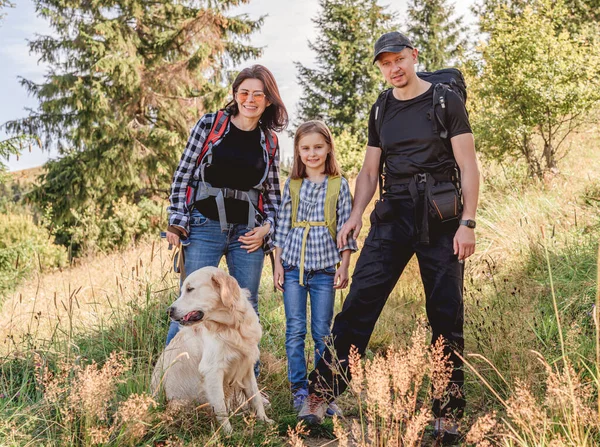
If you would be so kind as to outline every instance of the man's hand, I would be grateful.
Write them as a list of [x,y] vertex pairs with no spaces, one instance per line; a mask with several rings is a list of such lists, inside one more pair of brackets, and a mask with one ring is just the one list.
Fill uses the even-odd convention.
[[362,225],[362,216],[356,216],[351,214],[349,218],[342,227],[340,231],[337,236],[337,247],[340,249],[347,245],[348,236],[351,232],[355,240],[357,239],[361,229]]
[[242,243],[241,248],[246,249],[248,253],[252,253],[262,247],[264,241],[264,237],[266,236],[270,229],[270,224],[268,221],[266,224],[259,227],[256,227],[237,239]]
[[456,233],[453,241],[454,253],[456,255],[458,255],[458,260],[461,261],[467,258],[472,255],[475,251],[475,247],[476,243],[475,233],[474,229],[468,227],[463,225],[459,225],[459,228]]

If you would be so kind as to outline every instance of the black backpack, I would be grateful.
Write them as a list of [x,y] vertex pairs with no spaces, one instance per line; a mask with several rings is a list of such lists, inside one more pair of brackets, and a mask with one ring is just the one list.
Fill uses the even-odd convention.
[[[434,130],[444,141],[447,147],[451,150],[451,146],[448,137],[448,130],[446,124],[446,95],[448,90],[455,92],[466,105],[467,95],[467,87],[461,71],[455,68],[446,68],[433,72],[417,72],[418,77],[434,85],[432,100],[432,107],[428,113],[429,118],[432,122]],[[375,104],[375,130],[379,136],[383,121],[387,100],[393,89],[391,88],[381,92]],[[382,147],[382,155],[380,159],[379,174],[380,195],[382,194],[383,188],[383,171],[385,155]]]

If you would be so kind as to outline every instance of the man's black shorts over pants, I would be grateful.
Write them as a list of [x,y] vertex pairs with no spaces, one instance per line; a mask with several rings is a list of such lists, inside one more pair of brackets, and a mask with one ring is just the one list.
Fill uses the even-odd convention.
[[[346,369],[350,346],[355,345],[362,356],[367,346],[377,320],[389,296],[410,259],[416,253],[426,296],[426,311],[432,330],[432,343],[442,335],[447,342],[445,351],[449,354],[454,367],[450,385],[462,391],[464,380],[461,360],[454,354],[454,349],[462,354],[464,346],[463,329],[464,318],[463,295],[464,266],[459,261],[453,250],[453,239],[458,228],[458,220],[443,223],[431,221],[429,225],[430,244],[419,243],[418,229],[422,214],[423,193],[420,189],[420,200],[415,204],[407,191],[378,202],[370,217],[371,227],[357,262],[349,293],[340,312],[335,318],[332,334],[336,355]],[[331,353],[327,351],[309,378],[310,391],[320,393],[326,390],[336,396],[345,390],[346,384],[343,379],[335,380],[328,366],[332,359]],[[437,418],[451,412],[458,416],[462,414],[465,404],[464,397],[451,395],[450,402],[443,406],[438,400],[433,402],[433,412]]]

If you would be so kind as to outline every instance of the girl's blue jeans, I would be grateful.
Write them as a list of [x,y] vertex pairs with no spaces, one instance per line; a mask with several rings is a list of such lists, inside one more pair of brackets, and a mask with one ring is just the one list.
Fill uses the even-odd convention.
[[[250,293],[249,299],[258,316],[258,292],[264,261],[264,251],[259,249],[251,253],[241,247],[242,243],[237,239],[249,231],[247,224],[229,224],[225,231],[221,231],[219,220],[210,220],[194,209],[190,216],[190,232],[189,237],[190,243],[185,249],[185,270],[187,275],[203,267],[210,266],[218,267],[221,258],[225,256],[229,272],[238,282],[240,287],[248,289]],[[179,323],[171,321],[166,342],[167,346],[179,330]]]
[[288,378],[293,391],[308,387],[305,351],[305,338],[307,330],[307,297],[310,293],[311,317],[311,332],[315,347],[315,366],[325,350],[325,339],[329,336],[333,314],[335,293],[333,288],[336,269],[332,267],[320,270],[304,272],[304,286],[299,285],[299,268],[284,263],[284,291],[283,295],[286,319],[286,339],[285,343],[288,362]]

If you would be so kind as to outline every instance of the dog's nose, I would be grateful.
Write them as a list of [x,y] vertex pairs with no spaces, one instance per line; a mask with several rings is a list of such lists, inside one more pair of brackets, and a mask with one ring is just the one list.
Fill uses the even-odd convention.
[[172,317],[174,310],[175,309],[171,306],[167,308],[167,313],[169,317]]

